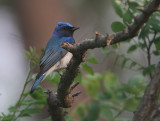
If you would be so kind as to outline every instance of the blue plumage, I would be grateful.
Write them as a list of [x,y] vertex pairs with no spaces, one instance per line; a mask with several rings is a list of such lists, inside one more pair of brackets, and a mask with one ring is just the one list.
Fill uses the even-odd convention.
[[75,42],[73,35],[74,31],[78,29],[77,27],[73,27],[71,24],[64,22],[58,22],[58,24],[55,29],[52,36],[49,41],[46,47],[45,52],[40,62],[40,71],[37,76],[34,84],[31,89],[31,93],[35,90],[38,85],[50,72],[65,68],[67,65],[67,64],[71,58],[72,57],[71,53],[67,52],[66,50],[61,47],[61,42],[65,41],[66,42],[71,43],[69,44],[74,44]]

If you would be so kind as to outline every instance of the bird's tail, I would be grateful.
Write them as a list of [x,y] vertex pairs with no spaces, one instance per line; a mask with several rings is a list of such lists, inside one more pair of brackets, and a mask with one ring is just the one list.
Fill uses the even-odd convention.
[[39,84],[44,78],[46,74],[45,72],[44,74],[39,77],[35,82],[32,87],[30,93],[33,93],[36,88]]

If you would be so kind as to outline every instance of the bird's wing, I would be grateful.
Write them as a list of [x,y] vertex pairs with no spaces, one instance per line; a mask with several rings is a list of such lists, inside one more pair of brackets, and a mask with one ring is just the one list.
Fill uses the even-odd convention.
[[56,47],[51,48],[53,49],[46,50],[42,58],[41,57],[40,66],[43,65],[43,64],[52,53],[53,55],[56,51]]
[[45,53],[40,62],[40,71],[37,76],[36,79],[37,79],[43,74],[47,71],[60,60],[66,55],[67,51],[60,46],[61,42],[63,41],[67,42],[71,44],[74,44],[75,42],[73,38],[74,37],[64,37],[66,38],[62,38],[59,42],[58,40],[59,43],[53,45],[52,48],[46,48]]
[[67,51],[59,46],[55,47],[53,49],[46,51],[44,55],[41,60],[40,65],[40,71],[37,76],[36,78],[38,79],[40,76],[48,70],[54,65],[61,59],[66,55]]

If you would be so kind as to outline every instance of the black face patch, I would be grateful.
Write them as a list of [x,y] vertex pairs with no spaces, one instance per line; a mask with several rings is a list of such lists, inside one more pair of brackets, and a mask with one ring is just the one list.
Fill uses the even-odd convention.
[[67,31],[71,30],[71,28],[67,26],[63,27],[63,29]]
[[60,33],[65,37],[72,37],[73,35],[74,30],[73,32],[72,29],[69,27],[66,26],[64,27],[63,28],[58,30],[59,34]]

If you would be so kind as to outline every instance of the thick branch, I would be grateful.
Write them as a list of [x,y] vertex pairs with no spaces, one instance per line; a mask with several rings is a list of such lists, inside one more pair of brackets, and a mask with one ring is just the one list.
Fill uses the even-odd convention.
[[50,113],[52,120],[53,121],[65,121],[64,116],[65,115],[64,111],[62,107],[60,107],[59,101],[58,101],[55,93],[50,91],[46,92],[48,93],[48,97],[47,100],[49,108],[48,112]]
[[160,113],[160,103],[157,103],[155,106],[155,108],[149,120],[150,121],[159,121],[160,119],[159,115]]
[[[114,35],[108,35],[104,37],[105,36],[98,34],[100,33],[96,33],[96,38],[94,39],[89,39],[85,40],[78,44],[74,46],[64,42],[62,43],[62,47],[64,48],[73,54],[73,56],[64,74],[62,76],[59,85],[58,84],[57,95],[53,97],[56,98],[55,101],[50,101],[54,99],[50,98],[48,98],[49,111],[52,117],[55,115],[52,115],[58,112],[54,109],[59,109],[61,107],[66,108],[71,107],[71,106],[73,102],[73,98],[70,94],[72,89],[70,87],[73,82],[74,79],[77,75],[79,71],[79,67],[80,63],[84,61],[84,58],[87,50],[90,49],[99,48],[104,47],[108,45],[113,44],[130,39],[131,38],[132,38],[138,34],[140,29],[143,25],[149,18],[153,12],[157,10],[160,3],[160,0],[152,0],[143,10],[143,12],[135,17],[134,16],[134,20],[133,24],[127,26],[129,27],[124,30],[124,31],[119,32]],[[59,120],[54,119],[56,118],[52,118],[52,121],[60,121],[64,121],[63,119],[61,120],[60,119],[62,118],[58,118]],[[61,114],[56,116],[63,117],[64,117],[64,114],[62,110],[60,111],[63,113],[59,113]],[[144,114],[143,113],[144,109],[140,110],[143,112],[139,112],[139,108],[137,112]],[[53,107],[52,105],[56,106],[54,105],[58,103],[57,107]],[[160,92],[155,92],[158,93]],[[49,97],[51,96],[50,94]],[[143,120],[138,120],[141,121]]]
[[138,108],[134,115],[133,121],[149,121],[150,118],[154,109],[155,109],[156,104],[157,106],[158,97],[160,93],[160,87],[159,89],[160,85],[160,61],[157,67],[156,72],[152,80],[152,82],[151,80],[146,90],[142,100],[138,107]]

